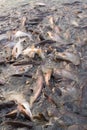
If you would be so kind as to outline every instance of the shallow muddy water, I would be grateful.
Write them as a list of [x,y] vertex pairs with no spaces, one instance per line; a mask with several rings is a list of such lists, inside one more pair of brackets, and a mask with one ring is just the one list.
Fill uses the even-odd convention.
[[81,130],[87,130],[87,79],[87,17],[87,5],[86,0],[48,0],[0,0],[0,130],[27,130],[31,128],[31,130]]
[[[29,3],[33,3],[32,4],[36,2],[46,2],[48,5],[50,1],[51,4],[51,2],[54,3],[60,4],[58,3],[72,2],[76,0],[49,0],[51,1],[47,0],[0,0],[0,13],[4,11],[10,10],[11,9],[15,7],[19,7],[21,5]],[[78,0],[80,1],[84,2],[82,1],[86,2],[87,0]]]

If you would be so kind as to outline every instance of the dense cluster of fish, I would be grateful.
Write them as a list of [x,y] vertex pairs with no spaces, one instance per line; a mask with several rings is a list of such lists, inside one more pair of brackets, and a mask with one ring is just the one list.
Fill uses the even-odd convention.
[[[6,30],[6,33],[0,35],[0,76],[0,94],[0,118],[1,130],[5,127],[9,129],[10,124],[13,128],[26,127],[30,129],[35,129],[39,126],[44,129],[47,128],[51,128],[55,130],[57,128],[63,130],[81,129],[86,130],[87,123],[86,96],[87,98],[86,76],[86,70],[87,66],[86,60],[87,58],[86,53],[87,49],[86,45],[87,41],[86,37],[87,35],[87,25],[82,26],[82,19],[84,24],[87,17],[87,4],[77,1],[71,3],[66,3],[60,6],[50,9],[50,6],[44,3],[40,3],[33,5],[29,10],[29,5],[23,6],[25,7],[20,7],[21,11],[17,10],[16,12],[12,12],[6,22],[9,23],[9,19],[11,22],[12,29]],[[5,27],[3,25],[3,29],[7,28],[6,24]],[[16,28],[14,29],[15,24]],[[80,9],[83,8],[83,10]]]

